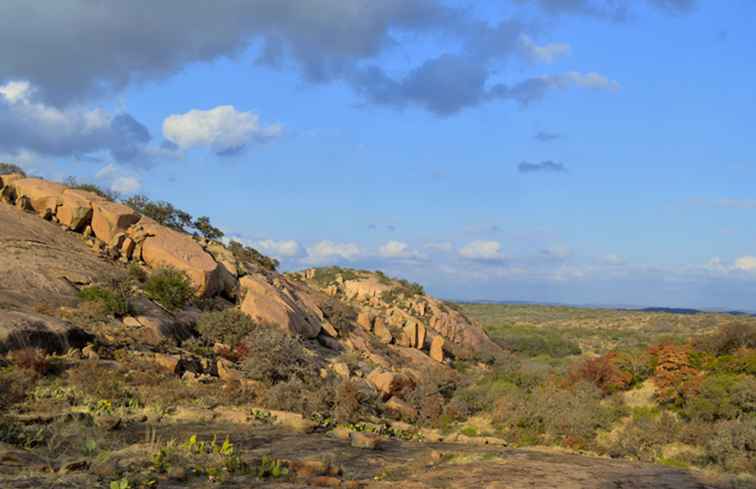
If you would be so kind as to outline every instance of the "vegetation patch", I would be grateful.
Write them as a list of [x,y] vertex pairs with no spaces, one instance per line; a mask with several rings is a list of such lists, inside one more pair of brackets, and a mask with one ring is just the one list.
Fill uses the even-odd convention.
[[191,301],[194,295],[194,289],[190,279],[185,273],[174,268],[166,267],[156,269],[152,272],[144,285],[144,291],[146,295],[166,308],[170,310],[178,310],[182,308]]

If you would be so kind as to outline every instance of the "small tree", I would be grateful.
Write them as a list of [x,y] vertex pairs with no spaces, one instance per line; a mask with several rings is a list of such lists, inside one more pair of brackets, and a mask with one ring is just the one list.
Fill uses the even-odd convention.
[[223,231],[211,225],[209,217],[203,216],[198,218],[194,221],[193,226],[199,233],[207,239],[212,240],[217,240],[221,239],[224,235]]
[[17,173],[21,174],[25,176],[26,174],[19,166],[11,163],[4,163],[0,162],[0,175],[10,174]]
[[173,310],[177,310],[182,308],[190,301],[194,294],[194,289],[188,276],[183,272],[173,268],[167,267],[156,269],[149,277],[144,287],[144,291],[149,297],[168,309]]

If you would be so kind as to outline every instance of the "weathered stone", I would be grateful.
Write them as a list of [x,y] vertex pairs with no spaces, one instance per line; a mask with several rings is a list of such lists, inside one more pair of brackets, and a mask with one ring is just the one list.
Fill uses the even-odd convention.
[[444,362],[444,349],[445,341],[443,337],[439,336],[435,336],[431,342],[430,351],[430,357],[434,360],[438,362]]
[[79,328],[60,320],[41,315],[21,312],[0,310],[0,354],[6,352],[29,347],[42,349],[51,354],[64,354],[71,348],[81,349],[93,340],[92,336]]
[[225,359],[219,359],[217,362],[217,367],[218,377],[222,380],[226,382],[239,382],[241,379],[241,373],[233,367],[233,363]]
[[62,203],[63,192],[66,188],[60,184],[41,179],[33,178],[24,178],[13,181],[17,200],[24,199],[29,208],[39,215],[48,218],[54,216],[58,208]]
[[385,344],[389,344],[393,340],[393,336],[391,332],[385,322],[381,317],[375,319],[374,325],[373,332],[378,338],[381,342]]
[[361,327],[367,331],[371,331],[373,326],[373,320],[374,320],[373,316],[369,311],[363,310],[358,313],[356,323]]
[[317,338],[318,342],[325,347],[335,351],[342,351],[343,347],[339,341],[329,336],[323,334],[319,334]]
[[155,363],[162,368],[171,373],[176,374],[180,373],[178,367],[181,360],[180,356],[176,355],[172,355],[160,353],[155,353],[154,358]]
[[394,396],[392,396],[385,404],[386,409],[392,413],[400,415],[403,419],[410,420],[416,420],[418,413],[416,409],[408,403]]
[[129,237],[124,238],[124,239],[120,249],[121,256],[128,260],[132,258],[135,246],[134,240]]
[[323,320],[321,324],[322,328],[322,332],[333,338],[335,338],[339,337],[339,334],[335,327],[328,321]]
[[93,211],[91,227],[94,233],[97,238],[109,244],[117,234],[124,233],[133,225],[139,222],[140,218],[139,214],[128,206],[103,200],[92,202]]
[[392,372],[386,371],[380,368],[377,368],[368,375],[367,380],[372,385],[387,398],[390,397],[400,391],[407,383],[407,379],[400,375]]
[[241,311],[260,322],[275,325],[290,334],[300,335],[306,338],[316,338],[321,330],[321,320],[317,315],[314,309],[301,301],[301,296],[295,296],[295,291],[288,281],[282,281],[282,290],[276,287],[264,276],[260,274],[253,274],[242,277],[240,283],[244,298],[241,304]]
[[317,427],[317,423],[306,418],[302,414],[285,411],[270,410],[269,412],[274,423],[275,424],[286,427],[295,431],[310,433],[314,431]]
[[348,380],[350,377],[350,368],[346,363],[342,362],[335,362],[331,367],[334,373],[339,377],[344,380]]
[[148,265],[155,268],[160,267],[173,267],[186,273],[193,283],[198,295],[207,297],[212,296],[221,291],[221,285],[220,266],[192,237],[158,224],[150,220],[146,220],[128,232],[130,236],[137,241],[140,234],[146,236],[142,244],[141,258]]
[[61,224],[74,231],[78,232],[82,232],[91,222],[93,214],[93,202],[102,201],[107,200],[91,192],[73,189],[64,189],[62,196],[62,204],[58,209],[56,215]]
[[352,447],[358,448],[369,449],[374,450],[378,448],[381,440],[380,436],[374,433],[364,432],[357,432],[355,431],[350,433],[350,443]]

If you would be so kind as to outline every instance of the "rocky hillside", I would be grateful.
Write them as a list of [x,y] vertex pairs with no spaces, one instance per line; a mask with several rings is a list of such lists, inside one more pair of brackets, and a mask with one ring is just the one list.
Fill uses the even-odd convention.
[[[334,268],[316,269],[285,275],[262,266],[254,258],[234,251],[220,242],[195,237],[160,224],[128,207],[95,193],[20,174],[0,175],[0,199],[4,205],[0,216],[3,231],[0,242],[5,250],[0,266],[8,279],[0,288],[4,309],[38,313],[42,304],[53,306],[71,305],[79,289],[124,272],[118,263],[138,263],[149,269],[172,267],[186,274],[192,282],[197,296],[203,298],[222,297],[258,322],[276,326],[289,334],[317,340],[323,347],[334,351],[351,350],[359,352],[385,368],[394,369],[398,357],[419,365],[432,361],[443,363],[450,356],[465,358],[490,355],[497,349],[482,330],[454,307],[424,294],[420,288],[378,273]],[[157,336],[174,335],[177,316],[148,304],[142,307],[158,316],[124,317],[124,321],[160,325],[153,328]],[[191,317],[199,312],[190,308],[180,319],[191,328]]]

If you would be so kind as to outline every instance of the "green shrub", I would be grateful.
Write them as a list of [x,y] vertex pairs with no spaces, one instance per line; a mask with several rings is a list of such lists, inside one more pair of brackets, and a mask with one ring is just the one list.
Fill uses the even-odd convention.
[[268,257],[264,255],[252,247],[246,246],[239,242],[232,240],[228,246],[229,250],[233,253],[234,257],[242,264],[247,263],[256,264],[266,270],[275,271],[278,267],[280,263],[276,259]]
[[496,403],[495,420],[505,426],[508,435],[517,441],[532,440],[551,441],[573,448],[587,448],[594,445],[597,431],[608,428],[621,416],[621,410],[610,404],[602,403],[600,391],[593,385],[586,383],[579,383],[567,389],[548,383],[539,386],[530,393],[526,393],[521,390],[509,389],[508,395],[500,396]]
[[674,441],[679,430],[679,424],[673,416],[666,412],[659,414],[657,410],[639,410],[634,412],[631,420],[616,436],[606,451],[613,457],[631,457],[646,462],[654,462],[660,457],[663,446]]
[[0,413],[4,413],[9,407],[26,399],[28,393],[33,387],[37,377],[36,372],[12,367],[0,367],[0,398]]
[[340,333],[347,333],[353,330],[355,322],[357,318],[357,312],[353,307],[334,298],[328,297],[320,306],[324,316]]
[[704,448],[704,457],[699,463],[716,465],[730,472],[756,473],[756,458],[753,454],[756,448],[756,417],[750,416],[742,419],[723,421],[708,425],[700,432],[698,441]]
[[0,175],[10,174],[17,173],[21,174],[25,176],[26,174],[20,166],[10,163],[0,163]]
[[169,310],[177,310],[182,308],[187,305],[194,295],[194,288],[189,278],[185,273],[174,268],[167,267],[159,268],[152,272],[144,286],[144,292],[151,298]]
[[756,325],[752,322],[735,322],[722,325],[716,333],[709,335],[700,337],[695,340],[695,348],[715,355],[722,355],[731,354],[742,348],[756,348]]
[[315,269],[314,277],[313,279],[321,288],[336,283],[339,279],[339,277],[345,281],[360,279],[360,276],[358,272],[352,269],[335,266],[325,267]]
[[222,343],[228,346],[231,350],[235,350],[240,343],[251,331],[257,327],[257,323],[248,316],[237,309],[231,308],[223,311],[213,312],[205,312],[201,314],[197,322],[197,331],[205,338],[214,343]]
[[727,374],[718,374],[708,376],[703,380],[696,395],[686,401],[683,411],[686,416],[691,419],[712,422],[725,419],[733,419],[756,414],[756,379],[750,376]]
[[547,355],[556,358],[578,355],[581,353],[580,347],[573,341],[555,334],[551,334],[538,332],[524,334],[518,333],[505,334],[499,333],[494,337],[494,341],[503,348],[512,352],[521,354],[532,357],[543,355]]
[[291,381],[297,379],[310,386],[320,384],[319,370],[312,355],[308,352],[299,338],[284,333],[276,327],[261,325],[251,331],[243,345],[245,358],[242,365],[244,371],[248,377],[270,386]]
[[84,302],[93,302],[101,304],[103,313],[119,317],[129,314],[134,310],[131,302],[132,294],[131,285],[126,281],[114,280],[108,285],[97,285],[84,288],[79,291],[78,295],[80,300]]
[[101,187],[95,184],[79,182],[75,177],[69,177],[62,182],[68,187],[72,189],[82,190],[93,193],[110,201],[116,201],[119,197],[118,193]]

